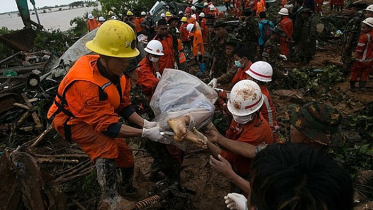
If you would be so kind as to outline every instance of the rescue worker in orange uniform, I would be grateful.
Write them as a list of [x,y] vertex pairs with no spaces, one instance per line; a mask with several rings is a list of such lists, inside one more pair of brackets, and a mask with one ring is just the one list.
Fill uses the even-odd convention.
[[168,33],[168,28],[167,21],[164,19],[160,19],[158,22],[158,30],[157,34],[154,38],[154,40],[158,40],[162,43],[164,56],[160,57],[158,65],[160,74],[162,74],[164,69],[167,68],[176,68],[177,70],[177,66],[175,60],[180,58],[175,58],[175,55],[173,45],[173,39],[172,35]]
[[96,20],[92,14],[88,14],[87,26],[89,31],[91,31],[98,27],[99,26],[99,22]]
[[[66,140],[75,142],[90,158],[95,164],[97,171],[97,177],[101,190],[101,206],[111,206],[107,209],[122,209],[121,203],[124,199],[118,194],[137,192],[132,183],[134,165],[132,151],[127,145],[124,137],[142,137],[157,141],[162,139],[157,123],[145,120],[134,111],[131,105],[129,96],[130,86],[129,80],[123,74],[130,61],[140,53],[136,48],[136,38],[135,33],[129,25],[117,20],[108,20],[100,26],[94,39],[86,43],[86,47],[99,55],[85,55],[78,59],[60,83],[55,100],[48,113],[48,119],[54,118],[52,124],[56,131]],[[140,129],[128,126],[119,122],[119,115],[138,125]],[[111,33],[114,29],[118,33]]]
[[187,25],[188,25],[187,21],[187,17],[183,17],[181,20],[182,23],[180,27],[179,31],[181,35],[181,39],[182,43],[186,50],[187,56],[191,54],[191,40],[188,39],[189,35],[189,33],[187,29]]
[[350,89],[353,90],[355,89],[355,85],[360,75],[359,87],[361,91],[366,91],[366,85],[369,75],[372,70],[373,60],[373,18],[370,17],[361,22],[361,31],[358,42],[357,46],[354,53],[352,55],[355,60],[351,67],[350,80]]
[[234,55],[234,65],[238,68],[236,73],[231,82],[231,87],[241,80],[244,80],[248,78],[248,76],[246,73],[246,72],[250,67],[252,65],[252,61],[249,59],[250,53],[249,51],[244,45],[240,44],[234,49],[233,53]]
[[[135,29],[137,34],[141,33],[142,30],[141,25],[140,16],[139,18],[138,13],[135,13],[133,21],[135,24]],[[127,12],[127,13],[128,14],[130,11]]]
[[281,15],[281,19],[280,26],[283,31],[284,31],[285,35],[284,37],[280,37],[280,53],[286,56],[289,56],[290,54],[289,44],[292,39],[293,29],[293,23],[291,19],[289,18],[289,14],[288,9],[284,8],[283,8],[277,13]]
[[190,32],[188,33],[193,33],[193,47],[191,60],[193,60],[195,58],[197,59],[197,63],[200,64],[202,60],[202,56],[204,55],[204,48],[202,35],[201,31],[197,29],[197,27],[193,24],[188,24],[187,29]]
[[203,6],[202,11],[205,15],[209,13],[209,7],[207,6],[209,6],[207,2],[204,2],[204,8]]
[[[208,139],[207,145],[209,150],[217,160],[219,155],[226,159],[232,166],[234,171],[243,178],[247,178],[250,171],[251,158],[244,157],[247,152],[241,145],[243,143],[256,146],[260,144],[271,144],[273,141],[272,131],[268,123],[259,111],[263,103],[263,97],[259,86],[254,81],[248,80],[242,80],[235,84],[231,91],[228,103],[228,110],[232,113],[233,117],[230,127],[227,131],[225,136],[221,135],[217,129],[212,125],[204,134]],[[232,190],[237,192],[236,189]]]
[[140,25],[141,27],[141,23],[145,20],[146,14],[146,13],[147,12],[143,11],[139,14],[141,15],[140,20]]
[[163,56],[163,50],[162,43],[157,40],[151,40],[147,45],[145,49],[146,55],[141,61],[139,64],[139,66],[136,70],[138,75],[138,79],[137,83],[141,85],[144,94],[148,97],[150,101],[153,94],[159,81],[161,78],[161,74],[159,71],[158,62],[161,56]]
[[273,133],[275,143],[280,141],[278,131],[279,133],[279,127],[276,118],[276,112],[274,107],[273,102],[268,89],[267,90],[266,83],[273,81],[272,80],[273,70],[271,65],[269,63],[262,61],[258,61],[254,63],[253,63],[249,69],[245,72],[249,75],[249,79],[250,79],[254,81],[260,86],[261,91],[263,95],[263,105],[260,110],[260,111],[264,118],[269,124]]
[[205,15],[202,11],[199,15],[200,19],[200,26],[202,34],[204,44],[205,43],[207,42],[208,26],[206,24],[207,18],[206,20]]

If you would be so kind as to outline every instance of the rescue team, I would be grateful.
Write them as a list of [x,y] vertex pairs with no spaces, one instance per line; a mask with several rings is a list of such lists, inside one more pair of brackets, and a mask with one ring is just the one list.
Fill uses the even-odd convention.
[[[326,154],[327,147],[341,144],[344,140],[339,127],[342,121],[342,114],[330,105],[313,102],[300,106],[289,105],[288,113],[291,124],[291,143],[284,143],[280,141],[275,108],[266,84],[270,82],[282,60],[293,59],[306,64],[311,61],[316,49],[316,32],[312,8],[307,7],[303,0],[297,0],[293,9],[289,11],[285,2],[278,14],[282,17],[279,25],[275,27],[272,21],[266,19],[265,5],[261,0],[253,4],[251,9],[232,9],[231,1],[226,1],[227,13],[221,13],[210,3],[205,2],[202,12],[198,14],[195,6],[187,7],[184,13],[180,11],[178,16],[173,16],[170,12],[164,13],[155,25],[149,13],[141,12],[141,18],[129,11],[123,21],[116,20],[116,16],[111,12],[107,21],[102,17],[96,22],[92,14],[88,15],[88,26],[90,30],[99,27],[94,39],[86,43],[86,47],[97,54],[81,56],[61,82],[54,102],[48,113],[48,118],[53,119],[53,126],[64,139],[74,142],[88,155],[96,167],[98,181],[101,187],[101,200],[98,209],[126,209],[128,197],[141,194],[133,185],[134,161],[132,151],[124,139],[134,137],[147,138],[146,149],[154,158],[150,180],[154,181],[165,180],[166,184],[180,183],[180,170],[184,155],[182,151],[174,146],[158,143],[163,137],[157,122],[150,122],[155,117],[150,108],[149,103],[165,68],[172,68],[188,71],[187,60],[199,66],[205,62],[205,52],[209,53],[211,59],[205,70],[211,80],[208,85],[214,88],[219,84],[227,87],[228,91],[219,91],[219,106],[231,117],[231,123],[224,136],[213,125],[202,131],[208,139],[207,151],[211,153],[210,160],[211,166],[224,174],[231,182],[230,194],[225,197],[228,209],[308,209],[347,210],[353,208],[353,193],[351,180],[347,172]],[[363,92],[373,63],[372,45],[373,41],[373,5],[362,7],[361,3],[354,3],[348,6],[351,17],[342,38],[343,56],[351,60],[345,66],[351,69],[351,91],[355,90],[360,75],[359,88]],[[221,20],[221,16],[233,14],[242,20],[240,38],[227,32],[227,22]],[[138,63],[135,58],[139,55],[136,37],[141,33],[148,37],[144,58]],[[259,22],[254,20],[255,14],[261,18]],[[121,116],[127,123],[119,122]],[[365,8],[365,20],[361,14]]]

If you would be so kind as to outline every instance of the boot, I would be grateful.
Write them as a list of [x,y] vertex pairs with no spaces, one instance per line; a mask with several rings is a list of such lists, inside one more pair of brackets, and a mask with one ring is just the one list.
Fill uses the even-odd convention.
[[138,189],[134,187],[133,183],[134,171],[134,167],[130,167],[132,168],[119,168],[119,170],[121,174],[121,183],[119,187],[118,188],[118,193],[125,198],[131,200],[139,200],[145,197],[146,197],[147,193],[144,189],[140,188]]
[[103,210],[109,210],[130,209],[131,206],[136,205],[134,203],[124,199],[119,195],[117,190],[119,185],[120,175],[116,167],[115,163],[113,159],[109,159],[97,158],[95,164],[97,172],[97,179],[99,184],[101,188],[101,198],[98,209]]
[[366,82],[364,82],[360,81],[359,83],[359,87],[360,91],[365,92],[366,90]]
[[353,91],[355,90],[356,81],[350,81],[350,90]]

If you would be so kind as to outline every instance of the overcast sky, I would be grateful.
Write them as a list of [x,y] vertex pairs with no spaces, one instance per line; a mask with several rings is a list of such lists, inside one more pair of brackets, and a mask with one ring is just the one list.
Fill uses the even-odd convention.
[[[36,8],[40,7],[48,6],[63,5],[68,4],[75,1],[80,1],[78,0],[34,0]],[[0,13],[8,12],[13,11],[18,11],[16,3],[16,0],[1,0]],[[29,0],[25,0],[28,1],[29,9],[33,9],[33,7]]]

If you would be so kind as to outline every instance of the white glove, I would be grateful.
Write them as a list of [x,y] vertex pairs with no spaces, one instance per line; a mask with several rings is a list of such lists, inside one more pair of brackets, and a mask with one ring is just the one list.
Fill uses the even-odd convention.
[[287,57],[285,55],[281,54],[280,53],[279,58],[281,58],[283,60],[287,60]]
[[175,69],[178,69],[178,66],[176,61],[174,64]]
[[209,86],[212,88],[216,88],[217,84],[217,80],[218,79],[214,78],[208,83],[208,87]]
[[224,197],[225,201],[226,205],[227,203],[227,208],[231,209],[231,210],[235,209],[240,210],[246,210],[247,208],[247,200],[245,196],[241,194],[235,193],[230,193],[226,196]]
[[157,122],[151,122],[145,119],[144,118],[144,123],[143,128],[149,129],[150,128],[156,127],[158,124]]
[[159,72],[156,72],[156,78],[160,80],[162,76],[161,75]]
[[164,137],[160,134],[161,132],[161,130],[159,126],[157,126],[152,128],[146,129],[148,128],[143,128],[142,132],[142,136],[140,137],[144,138],[147,138],[153,141],[161,141]]

